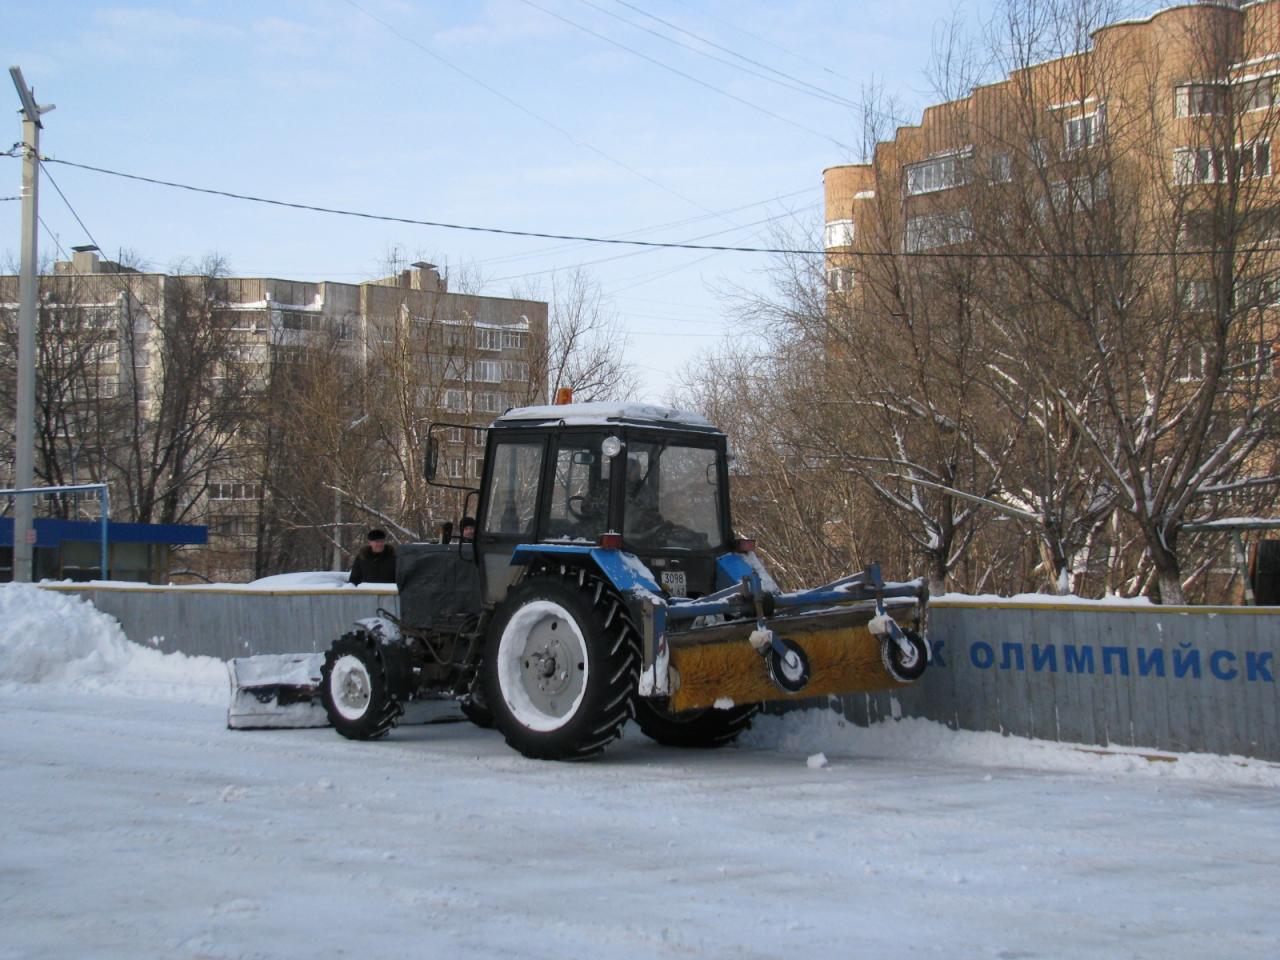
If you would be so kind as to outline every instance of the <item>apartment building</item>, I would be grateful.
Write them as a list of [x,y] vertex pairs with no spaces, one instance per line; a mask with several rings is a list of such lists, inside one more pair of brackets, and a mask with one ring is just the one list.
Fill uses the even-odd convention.
[[[85,247],[41,278],[37,472],[41,483],[110,482],[114,517],[162,522],[206,523],[210,545],[182,559],[194,573],[218,579],[243,580],[264,572],[263,538],[272,522],[293,532],[311,529],[313,545],[293,553],[295,563],[328,566],[333,546],[349,549],[372,520],[349,502],[395,515],[421,476],[421,448],[429,422],[443,420],[461,425],[443,431],[440,470],[459,483],[479,476],[484,425],[511,406],[544,401],[547,303],[453,293],[435,265],[419,262],[389,277],[359,284],[140,272],[103,259],[96,249]],[[356,476],[298,469],[339,455],[349,435],[363,434],[382,469]],[[323,356],[332,382],[321,381],[292,428],[282,427],[270,405],[301,401],[282,387]],[[16,329],[17,276],[0,277],[0,323]],[[13,360],[0,387],[0,420],[12,420]],[[272,503],[273,489],[294,479],[290,505]],[[0,463],[0,474],[12,475],[12,456]],[[96,508],[82,502],[73,511],[82,517]],[[344,503],[343,486],[359,486]],[[48,508],[66,513],[58,501]]]
[[[1096,25],[1079,44],[1079,23],[1039,24],[1043,36],[1005,38],[1006,75],[925,109],[919,124],[884,131],[868,162],[825,169],[825,277],[830,316],[828,354],[836,363],[878,325],[911,335],[963,322],[975,360],[936,357],[938,390],[983,373],[995,354],[1049,356],[1038,371],[1065,383],[1130,351],[1141,359],[1123,369],[1124,389],[1111,392],[1112,429],[1141,428],[1141,403],[1152,407],[1157,438],[1142,450],[1155,472],[1163,460],[1195,455],[1178,447],[1187,425],[1173,412],[1212,374],[1217,396],[1208,396],[1225,434],[1235,411],[1248,430],[1273,419],[1280,374],[1280,186],[1272,142],[1280,121],[1280,0],[1177,4],[1142,18]],[[1275,515],[1256,483],[1280,467],[1275,430],[1251,439],[1242,478],[1207,485],[1189,515]],[[1104,340],[1089,367],[1078,344],[1092,335]],[[1151,553],[1161,553],[1158,532],[1150,532]]]

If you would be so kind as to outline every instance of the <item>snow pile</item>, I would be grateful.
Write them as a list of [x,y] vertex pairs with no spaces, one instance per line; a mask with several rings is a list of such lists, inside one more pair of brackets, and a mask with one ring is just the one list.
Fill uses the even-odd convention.
[[89,692],[211,704],[225,702],[227,687],[225,663],[215,658],[167,654],[129,642],[116,620],[82,599],[27,584],[0,584],[0,688],[22,685],[49,685]]
[[1142,596],[1129,598],[1113,595],[1101,598],[1089,598],[1068,594],[1022,593],[1006,596],[991,594],[969,594],[948,592],[931,596],[929,601],[931,605],[945,605],[949,606],[964,605],[989,606],[1004,605],[1065,605],[1091,607],[1140,607],[1149,608],[1156,606],[1149,597]]
[[1280,765],[1246,757],[1191,753],[1175,753],[1117,746],[1104,747],[1030,739],[989,732],[953,730],[940,723],[917,718],[887,721],[864,729],[832,711],[817,709],[756,718],[740,742],[754,748],[827,756],[832,759],[907,759],[932,766],[939,762],[990,768],[1016,768],[1054,772],[1096,774],[1133,774],[1280,788]]

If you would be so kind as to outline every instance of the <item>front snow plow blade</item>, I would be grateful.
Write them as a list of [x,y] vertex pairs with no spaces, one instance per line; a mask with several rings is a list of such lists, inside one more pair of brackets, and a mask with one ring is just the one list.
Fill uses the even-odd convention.
[[324,654],[288,654],[284,655],[263,655],[232,659],[227,666],[231,687],[231,701],[228,711],[227,724],[230,729],[303,728],[328,726],[329,722],[319,694]]
[[[753,621],[733,622],[704,627],[669,636],[671,666],[678,681],[669,702],[673,712],[708,707],[727,699],[736,704],[760,703],[797,698],[876,691],[904,686],[911,682],[896,678],[886,666],[882,640],[867,627],[875,615],[875,608],[861,607],[779,617],[768,621],[768,628],[782,639],[798,646],[807,660],[809,680],[793,692],[779,686],[766,660],[750,641],[757,624]],[[886,609],[903,630],[913,630],[918,608],[914,602]]]

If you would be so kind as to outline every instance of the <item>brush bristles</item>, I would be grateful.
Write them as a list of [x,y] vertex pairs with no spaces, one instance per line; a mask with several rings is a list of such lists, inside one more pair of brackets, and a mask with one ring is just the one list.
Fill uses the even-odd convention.
[[809,659],[811,680],[804,689],[795,694],[787,694],[770,682],[765,658],[755,652],[745,639],[682,647],[672,644],[671,663],[679,672],[680,684],[670,703],[671,709],[678,711],[711,706],[720,698],[728,698],[737,704],[743,704],[806,698],[816,696],[873,691],[903,686],[885,670],[880,653],[880,641],[864,627],[825,630],[814,630],[787,636],[800,644]]

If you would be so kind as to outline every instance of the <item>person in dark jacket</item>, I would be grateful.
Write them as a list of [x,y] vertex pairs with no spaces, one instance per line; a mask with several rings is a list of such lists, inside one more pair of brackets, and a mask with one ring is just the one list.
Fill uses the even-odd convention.
[[349,582],[357,585],[364,582],[375,583],[395,583],[396,556],[395,547],[387,543],[385,530],[373,529],[368,532],[368,543],[356,555],[349,577]]

